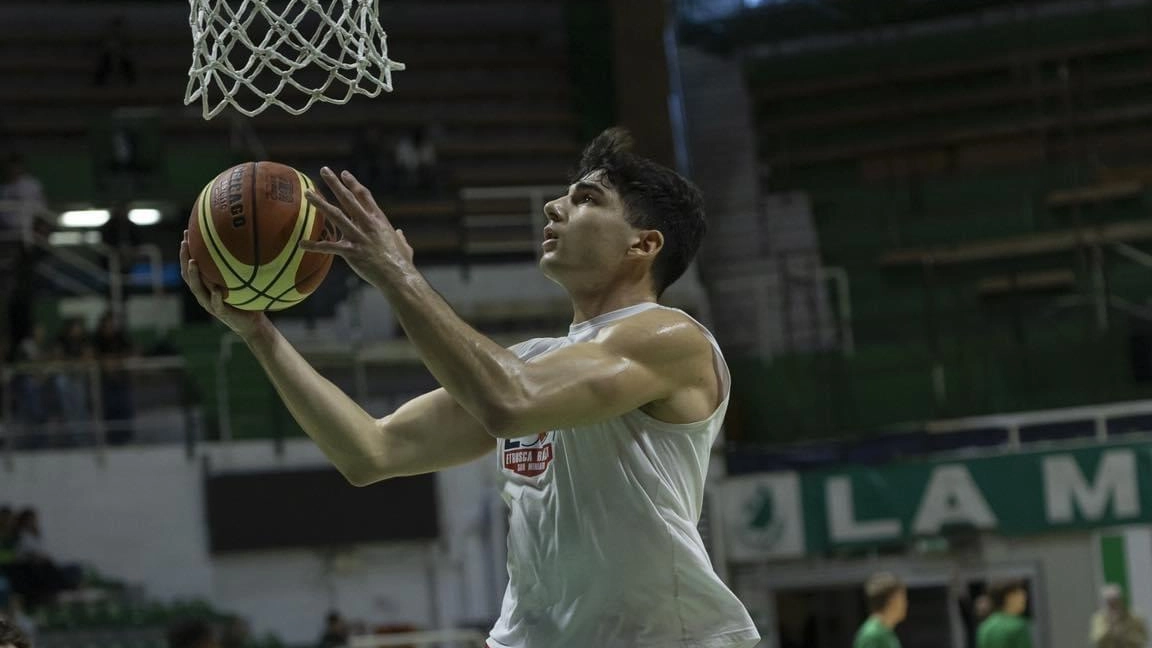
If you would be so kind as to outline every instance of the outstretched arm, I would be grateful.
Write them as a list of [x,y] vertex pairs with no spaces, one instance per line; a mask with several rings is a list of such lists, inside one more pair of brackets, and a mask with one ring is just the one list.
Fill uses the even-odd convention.
[[430,472],[473,460],[493,450],[496,443],[478,422],[442,389],[415,398],[384,418],[376,420],[340,389],[317,372],[291,345],[262,313],[241,311],[225,305],[219,291],[210,291],[202,281],[196,263],[190,259],[186,239],[180,250],[182,276],[200,304],[240,336],[247,344],[269,377],[293,417],[343,475],[354,485],[363,485],[392,477]]

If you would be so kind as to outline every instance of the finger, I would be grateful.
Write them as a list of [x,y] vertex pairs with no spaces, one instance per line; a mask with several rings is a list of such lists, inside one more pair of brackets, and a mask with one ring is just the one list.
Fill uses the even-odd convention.
[[225,308],[223,294],[218,290],[214,289],[211,291],[210,302],[212,312],[219,315],[225,313]]
[[210,303],[210,297],[209,292],[199,273],[198,264],[193,260],[189,260],[187,267],[187,272],[186,283],[201,306],[207,309]]
[[305,195],[306,199],[316,207],[318,211],[322,212],[328,221],[333,223],[345,239],[356,237],[362,237],[361,231],[344,211],[328,202],[324,197],[314,191],[308,191]]
[[299,244],[300,248],[308,252],[313,252],[321,254],[342,256],[353,247],[346,241],[320,241],[302,240]]
[[378,211],[378,207],[370,190],[359,182],[350,171],[346,170],[342,172],[341,177],[344,183],[349,189],[361,207],[367,213],[373,213]]
[[408,256],[411,257],[413,252],[413,249],[411,245],[407,240],[406,237],[401,229],[396,229],[396,233],[401,241],[402,245],[407,252]]
[[187,230],[185,230],[184,238],[181,242],[179,251],[180,271],[182,278],[187,279],[186,272],[186,267],[190,257],[187,235]]
[[[348,214],[350,219],[361,221],[363,216],[371,212],[371,209],[365,209],[346,184],[328,167],[322,167],[321,175],[342,207]],[[351,176],[346,171],[344,176]]]

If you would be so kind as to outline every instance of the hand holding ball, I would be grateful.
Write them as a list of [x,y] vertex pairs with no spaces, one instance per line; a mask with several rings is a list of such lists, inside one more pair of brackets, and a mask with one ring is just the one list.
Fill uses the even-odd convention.
[[319,286],[331,267],[332,256],[301,250],[298,244],[305,240],[327,240],[329,235],[323,214],[304,198],[304,192],[314,189],[308,176],[288,166],[272,162],[250,162],[235,166],[221,173],[203,189],[192,211],[188,229],[188,252],[197,265],[201,279],[211,288],[222,293],[225,304],[248,311],[276,311],[300,303]]

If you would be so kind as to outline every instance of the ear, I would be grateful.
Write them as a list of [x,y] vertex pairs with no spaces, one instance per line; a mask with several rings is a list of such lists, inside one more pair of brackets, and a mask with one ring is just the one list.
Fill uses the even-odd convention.
[[649,257],[655,257],[662,250],[664,243],[664,238],[661,232],[657,230],[638,230],[629,249],[629,255]]

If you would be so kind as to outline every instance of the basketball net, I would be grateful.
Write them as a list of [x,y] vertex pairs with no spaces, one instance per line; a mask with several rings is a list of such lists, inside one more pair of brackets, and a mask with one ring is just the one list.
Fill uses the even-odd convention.
[[382,91],[392,92],[391,71],[405,69],[404,64],[389,60],[385,35],[377,16],[377,0],[288,0],[277,9],[270,6],[272,0],[191,0],[190,24],[193,38],[193,57],[184,104],[201,101],[203,118],[209,120],[230,105],[250,118],[275,105],[294,115],[302,114],[317,102],[344,104],[356,93],[375,98]]

